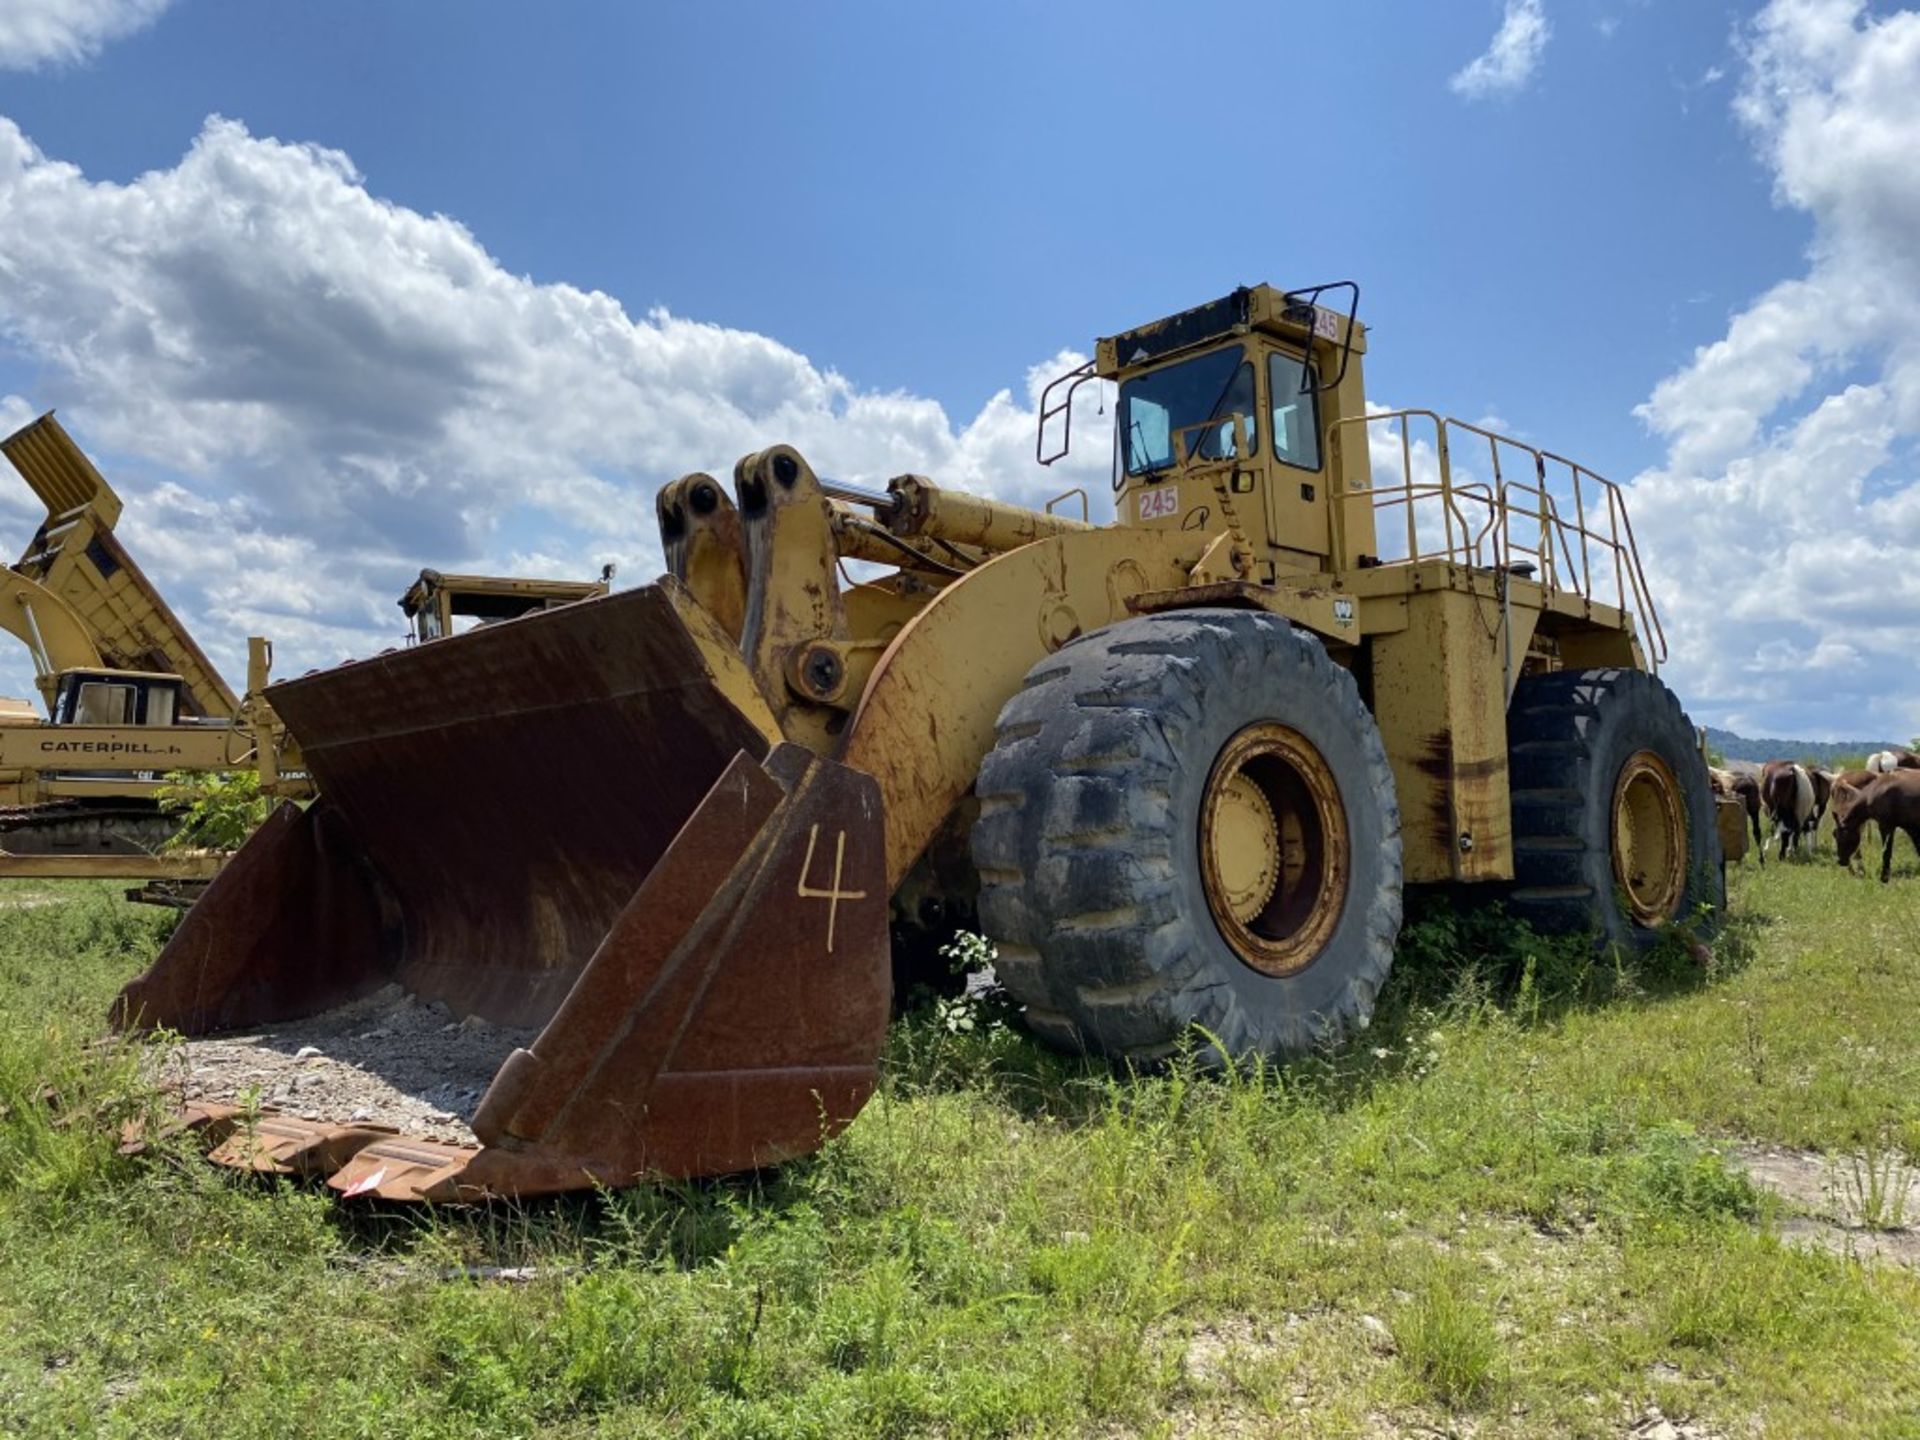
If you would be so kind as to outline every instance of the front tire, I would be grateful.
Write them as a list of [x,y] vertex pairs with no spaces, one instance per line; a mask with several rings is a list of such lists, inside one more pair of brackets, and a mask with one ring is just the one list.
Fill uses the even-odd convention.
[[972,832],[983,928],[998,947],[997,972],[1037,1035],[1055,1045],[1143,1061],[1166,1056],[1194,1026],[1207,1030],[1226,1057],[1294,1055],[1365,1025],[1390,966],[1402,912],[1399,818],[1393,781],[1376,727],[1351,678],[1312,636],[1257,611],[1198,610],[1130,619],[1076,640],[1037,664],[1000,714],[996,743],[979,772],[980,818]]

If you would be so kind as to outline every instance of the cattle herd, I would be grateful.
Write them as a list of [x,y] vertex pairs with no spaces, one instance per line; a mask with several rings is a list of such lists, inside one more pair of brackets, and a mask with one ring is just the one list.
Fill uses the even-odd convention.
[[1870,821],[1876,826],[1882,845],[1880,880],[1889,881],[1895,840],[1903,831],[1920,853],[1920,754],[1907,750],[1881,751],[1868,758],[1865,768],[1834,772],[1789,761],[1771,760],[1756,770],[1710,769],[1716,795],[1737,801],[1743,809],[1760,863],[1765,864],[1767,843],[1762,817],[1770,826],[1780,860],[1794,853],[1810,854],[1822,817],[1831,812],[1838,863],[1851,868]]

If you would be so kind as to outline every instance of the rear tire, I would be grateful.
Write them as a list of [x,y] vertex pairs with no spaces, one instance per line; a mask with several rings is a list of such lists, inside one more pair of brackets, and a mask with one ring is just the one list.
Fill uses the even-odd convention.
[[997,976],[1026,1011],[1029,1028],[1050,1044],[1143,1061],[1167,1055],[1198,1025],[1230,1056],[1295,1054],[1365,1025],[1390,966],[1402,912],[1399,818],[1393,782],[1376,726],[1350,676],[1313,637],[1259,612],[1200,610],[1132,619],[1075,640],[1035,666],[999,716],[997,740],[980,771],[981,814],[972,834],[983,930],[998,945]]
[[1673,693],[1656,676],[1632,670],[1596,669],[1523,677],[1508,714],[1516,882],[1509,896],[1509,912],[1542,933],[1596,932],[1602,942],[1638,952],[1652,947],[1670,923],[1708,907],[1709,921],[1725,907],[1724,869],[1711,788],[1691,723]]

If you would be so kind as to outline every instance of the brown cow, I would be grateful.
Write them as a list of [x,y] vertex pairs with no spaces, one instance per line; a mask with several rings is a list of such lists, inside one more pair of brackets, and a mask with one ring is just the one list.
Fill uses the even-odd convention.
[[1768,761],[1762,768],[1760,783],[1762,799],[1774,823],[1779,845],[1778,855],[1783,861],[1790,850],[1799,848],[1808,820],[1814,816],[1815,794],[1812,778],[1805,767],[1789,761]]
[[1874,772],[1864,769],[1846,769],[1833,776],[1833,790],[1832,805],[1837,806],[1840,799],[1839,792],[1843,789],[1859,791],[1880,777]]
[[[1834,777],[1831,800],[1831,808],[1835,818],[1836,846],[1838,842],[1841,809],[1844,801],[1850,806],[1859,792],[1863,791],[1871,784],[1881,778],[1881,774],[1872,770],[1855,768],[1841,771]],[[1857,825],[1864,825],[1866,819],[1863,815],[1857,818]],[[1852,844],[1857,847],[1860,838],[1857,833]]]
[[1849,866],[1859,846],[1868,818],[1878,823],[1883,843],[1883,854],[1880,878],[1883,883],[1889,882],[1894,844],[1899,833],[1904,831],[1920,853],[1920,769],[1908,768],[1877,776],[1867,786],[1836,788],[1834,804],[1836,850],[1841,864]]
[[1812,814],[1803,827],[1810,844],[1817,842],[1819,825],[1829,806],[1834,775],[1823,768],[1810,765],[1807,769],[1814,791],[1814,808]]

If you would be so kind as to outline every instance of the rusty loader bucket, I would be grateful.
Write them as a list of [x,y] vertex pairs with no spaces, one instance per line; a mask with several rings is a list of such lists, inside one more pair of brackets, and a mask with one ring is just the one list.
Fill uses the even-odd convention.
[[[504,623],[283,683],[269,697],[300,745],[323,797],[306,810],[282,806],[215,880],[148,971],[122,991],[115,1023],[184,1034],[279,1030],[385,993],[433,1010],[441,1048],[516,1041],[497,1054],[450,1057],[495,1072],[471,1116],[472,1145],[343,1117],[205,1103],[185,1118],[208,1129],[219,1160],[260,1170],[324,1172],[339,1191],[398,1199],[459,1200],[728,1173],[805,1154],[851,1120],[872,1091],[889,1008],[884,841],[879,793],[873,778],[769,737],[718,681],[712,632],[688,624],[669,582]],[[382,1030],[358,1034],[358,1067],[379,1074]]]

